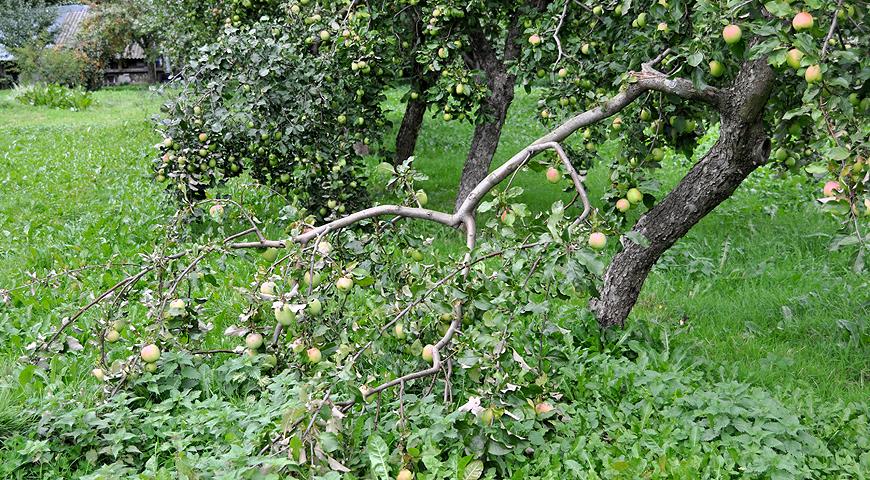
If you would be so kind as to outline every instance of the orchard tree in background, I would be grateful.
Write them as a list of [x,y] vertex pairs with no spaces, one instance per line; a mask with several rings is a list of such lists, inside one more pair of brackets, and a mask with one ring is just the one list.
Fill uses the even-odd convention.
[[0,42],[7,50],[21,48],[38,42],[40,48],[45,45],[46,39],[44,35],[56,18],[56,8],[49,3],[42,0],[0,0],[0,9],[3,13],[0,17]]
[[[388,72],[381,63],[377,44],[390,45],[379,38],[379,32],[369,29],[370,15],[365,8],[346,10],[343,2],[317,4],[305,2],[309,5],[285,4],[272,16],[262,15],[248,25],[236,15],[227,18],[217,42],[203,46],[184,68],[180,94],[164,106],[163,132],[166,137],[155,165],[157,181],[169,180],[171,189],[180,197],[189,201],[204,198],[206,190],[245,171],[286,198],[288,203],[323,218],[335,218],[367,204],[364,158],[382,137],[386,124],[380,103]],[[335,21],[341,17],[344,28]]]

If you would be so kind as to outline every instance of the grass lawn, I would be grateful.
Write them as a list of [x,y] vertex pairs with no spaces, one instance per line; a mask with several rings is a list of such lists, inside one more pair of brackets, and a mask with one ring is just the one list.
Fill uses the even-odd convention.
[[[713,370],[721,368],[725,377],[736,376],[782,393],[785,400],[796,387],[829,400],[865,400],[870,392],[870,333],[867,276],[851,272],[852,252],[827,250],[838,225],[815,208],[811,199],[816,186],[790,180],[778,181],[766,170],[755,173],[735,195],[700,224],[668,254],[649,279],[633,317],[659,324],[670,345],[688,346]],[[0,95],[0,289],[28,282],[29,275],[96,263],[134,261],[141,249],[163,234],[157,227],[173,210],[149,176],[150,154],[158,137],[149,119],[161,102],[155,94],[140,90],[106,90],[95,94],[96,105],[84,112],[66,112],[20,105]],[[0,306],[0,379],[0,387],[19,384],[21,370],[16,360],[39,331],[69,315],[74,305],[84,305],[93,293],[117,281],[118,277],[95,269],[53,291],[16,292],[9,306]],[[418,167],[431,177],[425,185],[434,208],[450,209],[471,131],[470,126],[427,118],[418,148]],[[536,107],[532,97],[518,95],[496,159],[502,162],[544,130],[528,121]],[[64,378],[68,388],[81,391],[85,402],[95,390],[88,375],[91,359],[82,356],[80,362],[67,362],[50,373]],[[517,183],[526,189],[525,199],[534,210],[547,207],[559,192],[534,174],[521,174]],[[0,388],[0,434],[6,422],[16,422],[15,406],[23,395],[48,395],[38,387]],[[674,158],[662,173],[665,185],[673,185],[688,165]],[[595,199],[606,185],[605,169],[593,169],[588,183]],[[448,249],[455,241],[449,233],[442,233],[442,244]]]

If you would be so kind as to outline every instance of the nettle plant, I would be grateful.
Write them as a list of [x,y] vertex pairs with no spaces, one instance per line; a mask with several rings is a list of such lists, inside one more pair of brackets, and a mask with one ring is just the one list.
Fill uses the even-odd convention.
[[155,165],[157,181],[169,180],[169,187],[188,202],[204,198],[206,190],[244,172],[284,196],[288,202],[307,209],[320,218],[332,218],[366,205],[364,156],[370,153],[386,124],[381,107],[384,71],[367,37],[378,33],[365,31],[366,15],[362,11],[345,20],[348,25],[358,25],[357,35],[340,37],[322,18],[337,14],[318,5],[318,9],[304,12],[287,6],[282,18],[262,17],[251,25],[227,26],[218,41],[201,49],[198,56],[185,67],[179,94],[164,106],[162,124],[163,141]]

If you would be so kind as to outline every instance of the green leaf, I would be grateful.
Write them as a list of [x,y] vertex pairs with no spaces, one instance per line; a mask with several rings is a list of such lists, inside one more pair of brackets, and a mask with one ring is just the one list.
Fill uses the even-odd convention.
[[827,173],[827,167],[821,164],[817,163],[813,163],[805,167],[805,172],[812,174],[822,174]]
[[468,464],[465,468],[463,473],[461,477],[462,480],[475,480],[479,479],[482,475],[484,467],[483,462],[479,460],[474,460]]
[[388,447],[384,440],[378,435],[373,435],[368,439],[367,446],[367,450],[372,472],[377,479],[384,480],[389,480],[390,478],[387,461],[388,453]]
[[850,154],[848,150],[842,147],[838,146],[830,149],[827,154],[830,160],[839,161],[845,160]]
[[765,9],[770,13],[775,16],[780,18],[788,16],[792,14],[792,10],[790,6],[787,2],[771,1],[765,3]]

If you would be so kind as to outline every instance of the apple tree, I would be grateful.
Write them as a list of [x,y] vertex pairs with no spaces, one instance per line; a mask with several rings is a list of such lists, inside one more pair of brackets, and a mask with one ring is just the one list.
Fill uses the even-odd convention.
[[[105,314],[91,324],[102,353],[96,375],[113,392],[143,372],[181,381],[176,365],[161,356],[169,350],[246,355],[268,369],[288,371],[305,396],[304,404],[287,413],[260,450],[287,453],[305,468],[337,468],[332,457],[345,454],[325,431],[349,443],[353,433],[338,424],[353,408],[380,410],[382,399],[404,413],[404,396],[428,397],[437,385],[444,402],[465,402],[451,418],[472,412],[477,420],[461,426],[477,438],[511,441],[523,452],[530,433],[525,420],[553,413],[546,373],[555,356],[539,355],[537,371],[523,357],[538,336],[565,333],[546,322],[554,298],[590,299],[589,308],[603,328],[625,323],[649,271],[661,255],[731,194],[756,169],[774,160],[783,171],[812,175],[821,184],[823,207],[842,218],[860,252],[867,251],[868,189],[868,39],[864,6],[838,2],[786,3],[660,1],[640,6],[631,1],[598,4],[566,1],[545,4],[537,19],[522,25],[502,48],[518,48],[516,61],[550,79],[539,118],[554,128],[481,179],[450,214],[427,208],[414,183],[424,178],[410,160],[381,169],[391,172],[387,185],[400,200],[319,221],[313,217],[274,220],[272,237],[246,206],[231,199],[203,199],[185,207],[168,229],[168,240],[114,285],[31,346],[33,358],[66,349],[72,326],[98,305],[105,304]],[[189,189],[220,180],[225,165],[270,165],[269,152],[299,151],[310,160],[292,164],[287,174],[328,174],[312,145],[348,145],[365,131],[336,128],[368,113],[366,94],[340,97],[344,79],[325,67],[329,58],[352,59],[350,70],[380,76],[368,59],[328,44],[330,35],[289,38],[281,23],[262,19],[249,28],[228,27],[225,52],[209,46],[191,67],[218,72],[193,95],[184,92],[170,109],[186,113],[167,125],[165,174],[184,179]],[[244,300],[236,323],[222,333],[235,339],[234,349],[199,350],[210,329],[208,284],[231,257],[249,258],[244,252],[260,251],[265,262],[237,292]],[[556,155],[544,178],[574,191],[577,200],[567,205],[558,200],[547,211],[532,213],[518,199],[522,189],[512,185],[513,175],[545,151]],[[691,148],[703,128],[718,128],[718,138],[667,194],[658,193],[654,178],[663,147]],[[608,134],[620,150],[611,168],[611,192],[602,192],[609,205],[599,211],[589,200],[580,163],[595,166],[596,139]],[[465,251],[433,255],[432,241],[413,227],[416,220],[440,225],[465,237]],[[200,233],[179,235],[180,220],[197,208],[207,208],[213,222]],[[328,128],[304,123],[316,114],[304,105],[321,100]],[[220,156],[225,142],[249,149],[245,160]],[[405,434],[408,463],[425,446],[420,438]],[[482,434],[505,410],[522,411],[526,413]],[[647,208],[633,226],[621,216],[631,208]],[[522,316],[540,318],[539,330],[530,335]],[[485,25],[482,10],[456,9],[450,17],[473,14]],[[452,94],[443,114],[463,113]],[[236,62],[251,66],[230,73],[222,69]],[[582,148],[565,148],[580,131]],[[617,250],[609,264],[603,252],[609,244]],[[478,226],[486,210],[500,213]],[[319,20],[307,13],[302,24],[315,25]],[[276,87],[273,75],[293,80]],[[270,170],[263,180],[281,186]],[[564,29],[586,38],[561,37]],[[229,130],[231,122],[254,122]],[[367,14],[345,15],[366,22]]]
[[369,153],[386,125],[380,103],[385,70],[377,64],[377,54],[368,38],[378,33],[366,30],[367,16],[364,10],[357,10],[345,18],[345,26],[356,26],[353,38],[333,20],[346,11],[336,4],[336,11],[327,11],[327,4],[302,7],[284,4],[278,17],[262,16],[249,25],[230,21],[216,42],[202,47],[185,68],[179,94],[164,106],[162,123],[164,139],[155,167],[157,181],[169,180],[170,188],[187,200],[203,198],[207,189],[245,171],[301,207],[310,209],[322,218],[339,215],[365,204],[363,156]]

